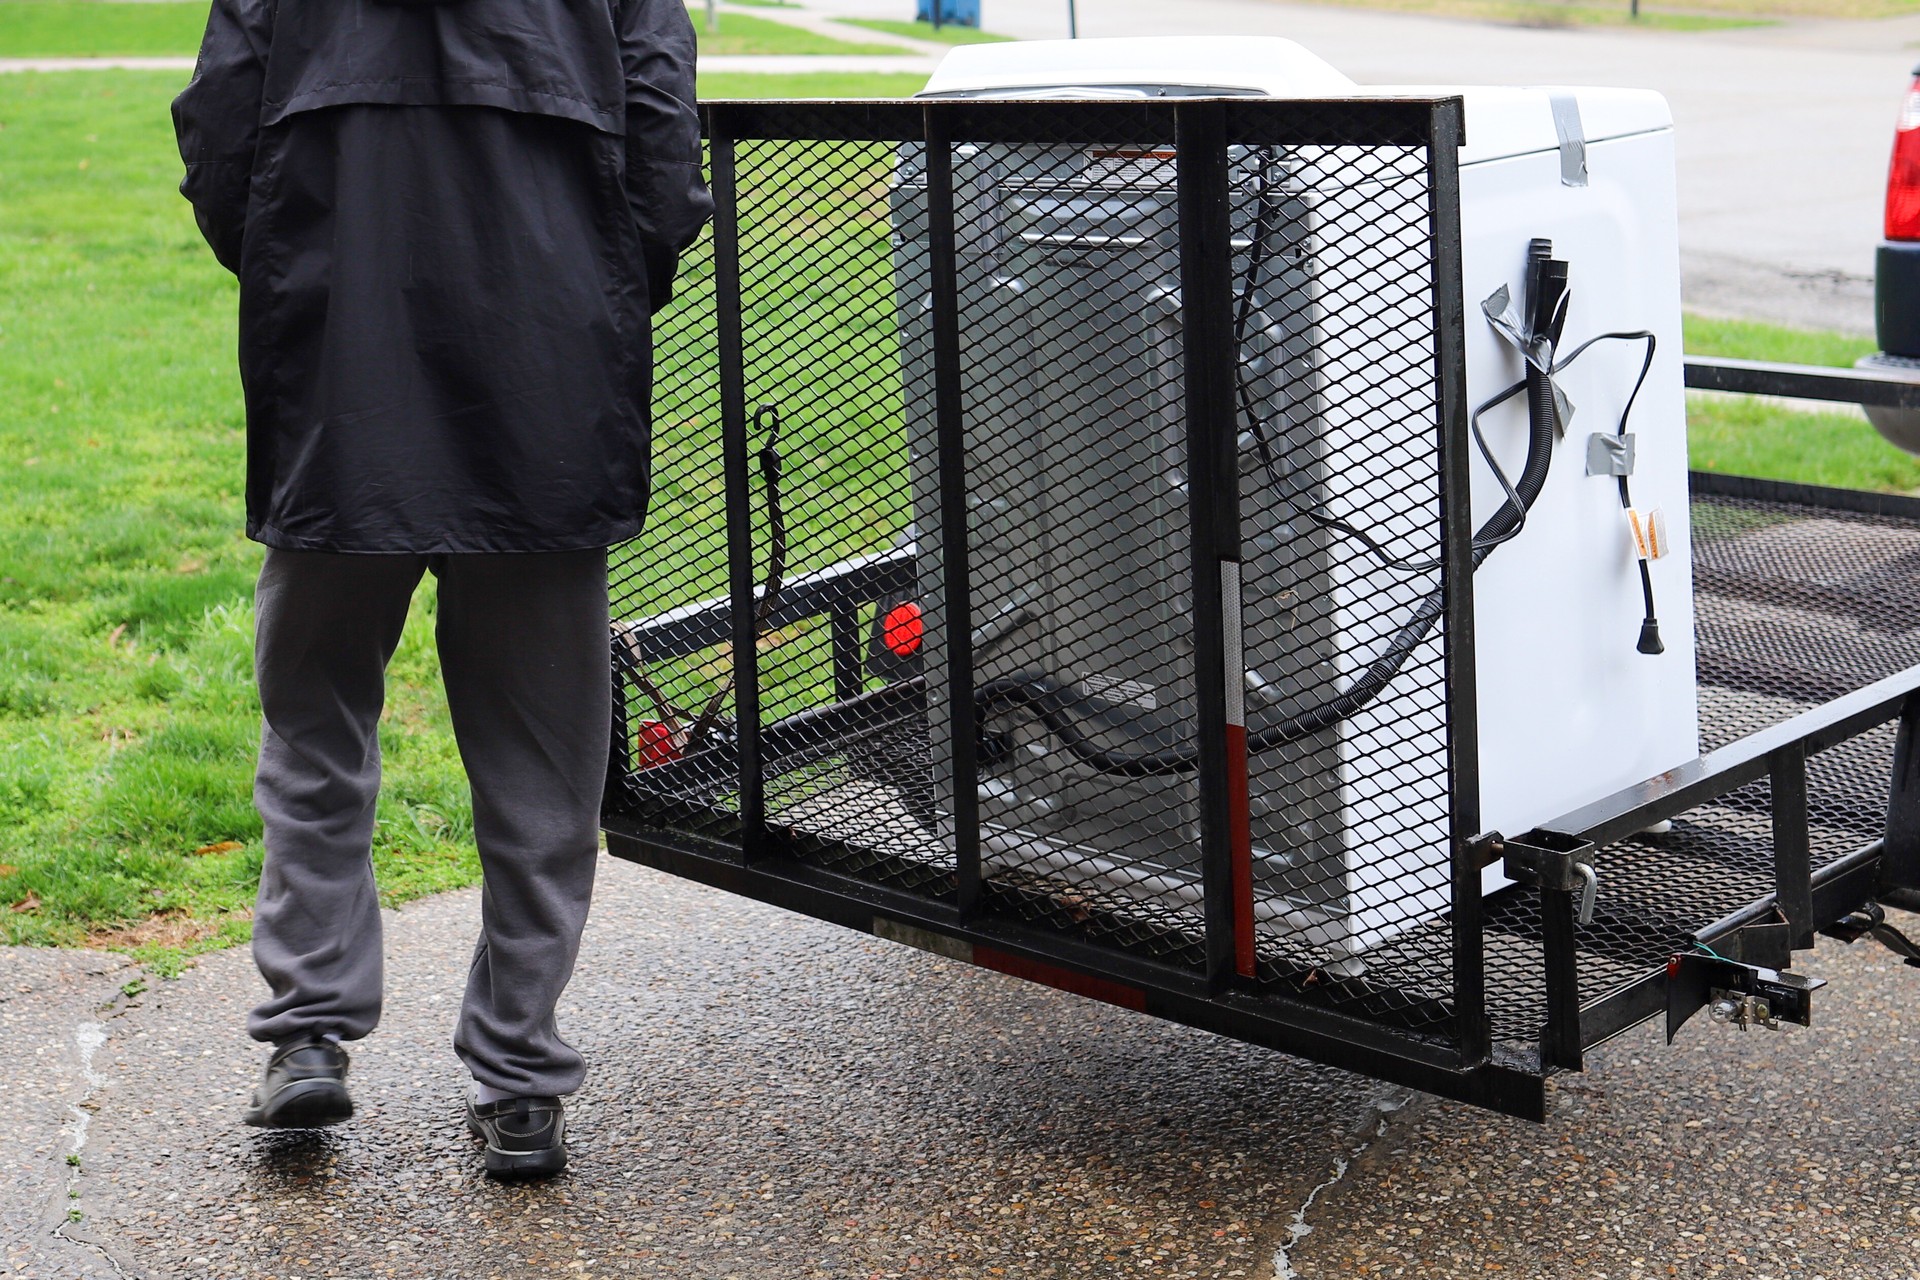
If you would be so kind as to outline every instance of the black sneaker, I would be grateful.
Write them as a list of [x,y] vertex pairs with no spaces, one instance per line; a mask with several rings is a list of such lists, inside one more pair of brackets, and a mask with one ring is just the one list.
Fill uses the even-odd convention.
[[467,1104],[467,1125],[471,1133],[486,1143],[485,1168],[488,1175],[500,1179],[547,1178],[566,1169],[568,1161],[563,1103],[556,1097],[516,1097],[494,1102],[480,1103],[470,1094]]
[[276,1045],[249,1109],[243,1115],[244,1123],[257,1127],[287,1129],[317,1128],[341,1123],[353,1115],[353,1106],[345,1084],[349,1056],[336,1042],[308,1039]]

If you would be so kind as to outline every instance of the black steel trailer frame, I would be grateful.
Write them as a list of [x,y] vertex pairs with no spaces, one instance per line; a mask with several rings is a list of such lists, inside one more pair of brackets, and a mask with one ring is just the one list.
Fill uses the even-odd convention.
[[[1778,973],[1823,930],[1858,937],[1876,905],[1920,906],[1920,664],[1903,667],[1721,744],[1688,765],[1528,832],[1485,833],[1478,823],[1470,523],[1464,500],[1469,456],[1456,154],[1464,123],[1458,98],[1301,103],[1204,99],[1115,103],[711,103],[703,108],[717,202],[711,303],[684,323],[710,327],[716,354],[729,590],[623,623],[605,827],[612,854],[727,891],[1061,989],[1524,1118],[1544,1119],[1548,1076],[1581,1068],[1585,1050],[1662,1012],[1679,1021],[1709,999],[1763,990],[1777,1019],[1804,1021],[1811,985]],[[1205,907],[1197,963],[1183,963],[1007,909],[983,866],[972,736],[955,734],[948,794],[954,873],[933,888],[812,857],[822,837],[768,818],[767,780],[819,753],[822,740],[898,716],[926,715],[927,684],[902,680],[875,689],[863,668],[873,608],[910,590],[922,572],[911,547],[862,555],[774,588],[756,581],[753,414],[742,298],[739,148],[750,143],[878,143],[919,148],[924,156],[945,623],[945,692],[955,724],[974,715],[954,156],[962,142],[1081,144],[1117,139],[1163,146],[1177,158],[1186,434],[1192,486],[1191,575]],[[1445,991],[1326,996],[1319,975],[1247,970],[1247,918],[1236,906],[1227,680],[1230,644],[1220,568],[1241,559],[1229,154],[1244,143],[1417,148],[1424,161],[1435,415],[1444,537],[1446,721],[1452,908],[1435,927]],[[732,704],[724,743],[694,760],[648,760],[636,746],[636,721],[647,714],[638,667],[725,651]],[[1839,855],[1811,840],[1809,763],[1895,725],[1882,830]],[[1695,474],[1696,501],[1755,504],[1798,520],[1878,519],[1920,530],[1920,500]],[[760,713],[762,636],[819,619],[831,633],[832,702],[770,723]],[[1689,386],[1907,404],[1920,395],[1875,376],[1696,361],[1688,367]],[[1661,871],[1635,872],[1651,826],[1678,819],[1685,829],[1646,856],[1683,862],[1737,827],[1742,848],[1696,888],[1662,897]],[[687,801],[686,777],[694,768],[724,779],[727,805]],[[1519,884],[1483,901],[1482,870],[1498,860]],[[1580,920],[1597,865],[1601,921]],[[1765,857],[1768,884],[1750,886],[1754,857]],[[1731,814],[1732,828],[1688,815]],[[1887,759],[1877,737],[1867,759]]]

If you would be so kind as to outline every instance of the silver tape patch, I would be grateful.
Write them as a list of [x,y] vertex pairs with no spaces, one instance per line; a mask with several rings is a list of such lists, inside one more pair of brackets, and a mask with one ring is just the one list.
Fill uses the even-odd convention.
[[1588,171],[1586,157],[1586,141],[1577,98],[1573,93],[1555,93],[1550,96],[1551,110],[1559,145],[1562,184],[1571,187],[1584,187],[1588,185]]
[[1609,433],[1594,433],[1589,436],[1587,447],[1587,475],[1592,476],[1624,477],[1633,475],[1636,456],[1635,436],[1630,433],[1623,436]]

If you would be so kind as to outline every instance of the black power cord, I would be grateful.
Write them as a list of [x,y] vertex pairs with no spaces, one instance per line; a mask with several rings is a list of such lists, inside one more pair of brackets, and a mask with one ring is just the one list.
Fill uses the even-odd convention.
[[[1385,568],[1408,573],[1431,572],[1441,567],[1440,559],[1410,560],[1396,557],[1365,530],[1349,522],[1295,502],[1279,472],[1269,435],[1269,423],[1258,411],[1244,358],[1236,362],[1236,385],[1239,403],[1271,490],[1310,522],[1359,542]],[[1268,254],[1268,241],[1272,233],[1272,174],[1278,160],[1271,148],[1262,148],[1254,227],[1250,238],[1248,267],[1243,274],[1235,321],[1236,351],[1244,351],[1257,288]],[[1476,547],[1499,545],[1517,535],[1524,526],[1526,506],[1479,426],[1483,414],[1529,384],[1523,381],[1475,409],[1469,417],[1472,434],[1480,454],[1519,516],[1517,523],[1483,543],[1476,537]],[[1558,342],[1570,295],[1565,288],[1565,264],[1559,264],[1558,286],[1546,300],[1546,313],[1536,317],[1536,330],[1546,349],[1544,362],[1551,363],[1552,347]],[[1544,247],[1551,248],[1545,240],[1530,242],[1530,251]]]
[[[1657,348],[1657,336],[1650,330],[1603,333],[1590,338],[1550,366],[1554,375],[1564,370],[1595,345],[1607,341],[1643,341],[1646,345],[1642,365],[1618,420],[1615,433],[1621,439],[1626,438],[1633,408],[1650,372]],[[1644,605],[1644,615],[1636,650],[1645,655],[1654,656],[1665,652],[1658,620],[1649,560],[1641,557],[1638,562]],[[1479,438],[1478,418],[1481,414],[1506,401],[1526,387],[1524,380],[1508,387],[1473,411],[1474,434]],[[1629,478],[1624,474],[1616,477],[1622,511],[1633,509]]]
[[[1475,408],[1470,415],[1470,430],[1478,451],[1508,499],[1508,509],[1518,514],[1509,527],[1475,536],[1476,568],[1486,551],[1517,536],[1523,530],[1530,503],[1524,501],[1489,444],[1480,422],[1486,413],[1525,389],[1531,395],[1551,395],[1550,376],[1540,374],[1540,364],[1556,376],[1599,342],[1611,340],[1645,340],[1647,348],[1643,364],[1620,415],[1616,435],[1625,438],[1633,407],[1650,371],[1658,339],[1651,331],[1611,332],[1588,339],[1563,358],[1556,358],[1570,303],[1565,263],[1556,263],[1548,269],[1555,277],[1551,287],[1537,289],[1531,279],[1529,296],[1535,310],[1530,329],[1541,349],[1537,365],[1530,361],[1527,376]],[[1257,409],[1244,358],[1236,362],[1238,399],[1272,492],[1315,524],[1359,542],[1384,568],[1409,573],[1434,572],[1442,566],[1438,557],[1415,561],[1395,556],[1363,528],[1311,508],[1297,506],[1279,472],[1269,437],[1269,424]],[[1272,187],[1277,158],[1272,148],[1262,148],[1248,263],[1242,279],[1235,324],[1236,349],[1243,351],[1272,231]],[[1650,656],[1663,653],[1648,559],[1638,563],[1645,609],[1637,650]],[[1631,494],[1627,476],[1618,477],[1622,509],[1632,510]],[[1529,245],[1530,261],[1550,253],[1550,243],[1537,239]]]

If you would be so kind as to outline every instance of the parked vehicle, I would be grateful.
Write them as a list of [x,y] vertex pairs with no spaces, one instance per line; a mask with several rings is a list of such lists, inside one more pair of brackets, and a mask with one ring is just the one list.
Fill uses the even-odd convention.
[[[1917,66],[1899,115],[1888,180],[1883,244],[1879,246],[1876,263],[1876,333],[1881,351],[1860,361],[1859,367],[1899,372],[1920,372],[1920,70]],[[1920,411],[1868,405],[1867,416],[1886,439],[1909,452],[1920,453]]]

